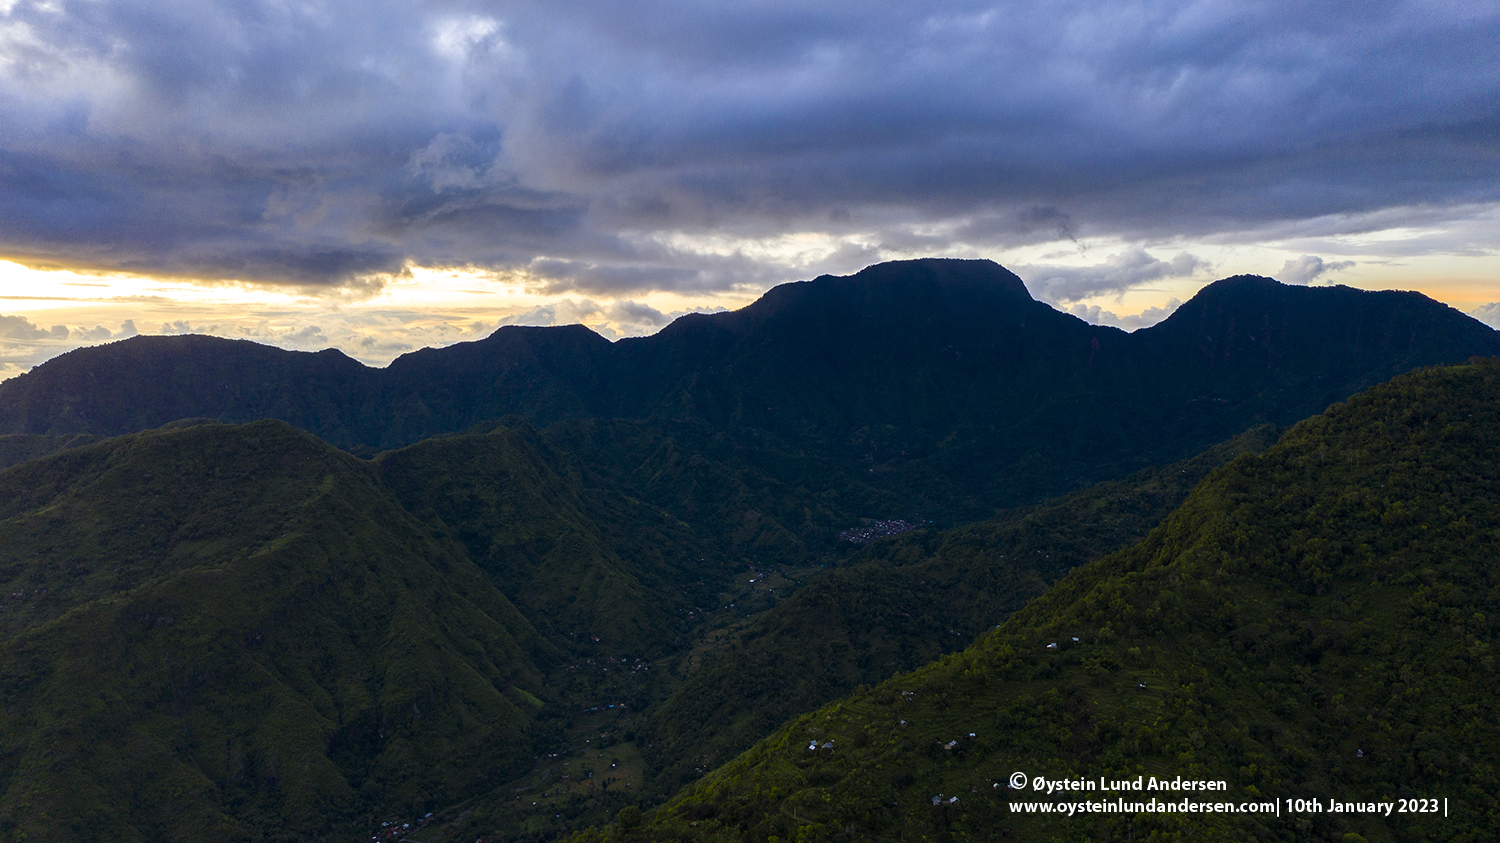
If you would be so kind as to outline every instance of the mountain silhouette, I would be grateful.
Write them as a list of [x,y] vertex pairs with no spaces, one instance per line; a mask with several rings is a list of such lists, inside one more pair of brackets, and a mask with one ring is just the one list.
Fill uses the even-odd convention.
[[333,350],[309,354],[202,336],[142,337],[70,352],[0,386],[0,434],[119,435],[190,416],[232,423],[277,418],[346,449],[367,455],[514,414],[537,426],[604,418],[695,425],[749,444],[761,470],[784,479],[837,466],[841,480],[869,486],[865,500],[960,520],[1192,455],[1259,422],[1288,424],[1406,370],[1500,353],[1500,333],[1419,294],[1286,286],[1269,279],[1241,275],[1211,284],[1161,324],[1131,333],[1087,323],[1032,299],[1019,277],[990,261],[926,259],[879,264],[854,275],[780,285],[740,311],[683,316],[653,336],[609,342],[582,326],[501,328],[483,340],[405,354],[383,370],[366,367]]
[[403,354],[384,370],[365,367],[332,349],[311,354],[201,336],[141,337],[70,352],[0,386],[0,432],[37,434],[84,433],[116,435],[191,416],[234,422],[277,417],[342,447],[399,445],[514,413],[536,424],[587,417],[689,417],[771,430],[826,432],[873,423],[924,428],[980,419],[1020,397],[1062,391],[1084,394],[1154,392],[1164,396],[1265,402],[1259,413],[1291,413],[1419,366],[1451,362],[1500,350],[1495,331],[1421,294],[1285,286],[1266,278],[1239,276],[1210,284],[1161,324],[1132,333],[1089,324],[1032,299],[1018,277],[990,261],[926,259],[875,265],[855,275],[780,285],[740,311],[682,316],[654,336],[609,342],[582,326],[501,328],[484,340]]

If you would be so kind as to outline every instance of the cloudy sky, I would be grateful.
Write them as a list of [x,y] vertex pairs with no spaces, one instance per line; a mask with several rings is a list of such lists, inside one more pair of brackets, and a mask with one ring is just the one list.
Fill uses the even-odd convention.
[[586,323],[608,337],[652,332],[681,312],[742,306],[774,283],[854,271],[880,260],[926,256],[990,257],[1018,272],[1036,297],[1092,320],[1130,328],[1155,322],[1210,280],[1248,271],[1292,283],[1414,289],[1500,323],[1500,106],[1500,5],[1474,2],[1163,0],[1008,3],[552,0],[544,3],[353,0],[0,0],[0,378],[69,348],[141,333],[211,332],[310,350],[332,345],[373,364],[412,348],[477,338],[504,324]]

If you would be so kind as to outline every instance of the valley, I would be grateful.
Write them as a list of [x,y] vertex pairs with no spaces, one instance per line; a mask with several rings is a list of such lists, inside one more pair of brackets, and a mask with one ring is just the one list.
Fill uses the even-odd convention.
[[[1493,433],[1500,396],[1500,363],[1484,362],[1404,376],[1296,426],[1268,451],[1239,458],[1213,474],[1145,540],[1075,570],[972,647],[793,719],[729,764],[689,786],[640,824],[633,816],[607,829],[610,839],[690,840],[915,838],[1126,839],[1338,840],[1477,839],[1495,827],[1494,767],[1496,679],[1490,645],[1496,597]],[[1035,791],[1024,773],[1067,784],[1145,778],[1210,783],[1238,805],[1264,805],[1267,811],[1087,813],[1073,818],[1026,809],[1082,798],[1071,791]],[[1375,802],[1427,806],[1402,814],[1319,808]],[[598,829],[575,839],[603,839]]]

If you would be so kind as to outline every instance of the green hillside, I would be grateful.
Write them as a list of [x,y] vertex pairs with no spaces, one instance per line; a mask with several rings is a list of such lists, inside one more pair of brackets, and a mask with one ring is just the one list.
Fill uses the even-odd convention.
[[[17,453],[58,451],[0,472],[0,619],[0,663],[6,679],[0,748],[17,763],[0,772],[0,834],[109,839],[258,839],[281,834],[336,840],[393,813],[407,818],[497,795],[537,772],[539,758],[618,718],[578,717],[579,710],[610,702],[615,713],[643,711],[669,695],[681,677],[648,664],[680,658],[711,623],[690,608],[710,603],[746,564],[727,556],[747,535],[687,502],[693,525],[609,485],[623,469],[558,451],[524,421],[513,418],[360,461],[278,421],[236,426],[190,422],[86,445],[66,436],[17,436]],[[657,478],[672,486],[671,471],[699,471],[740,483],[752,499],[765,495],[757,481],[699,454],[688,467],[665,465]],[[122,759],[147,750],[144,785],[120,773]],[[604,793],[588,818],[607,818],[629,794]],[[716,489],[704,489],[699,499],[718,503]],[[51,762],[66,747],[68,765]]]
[[[1184,463],[1149,471],[975,525],[947,530],[926,529],[860,547],[847,542],[820,557],[824,564],[800,567],[733,555],[747,536],[730,527],[717,537],[705,529],[701,547],[725,549],[724,559],[745,559],[717,580],[680,582],[694,598],[686,643],[651,657],[648,670],[610,639],[575,650],[578,660],[546,678],[558,712],[536,768],[504,787],[439,811],[420,839],[434,843],[475,839],[542,841],[611,816],[623,806],[661,802],[682,784],[742,750],[792,716],[902,669],[910,669],[963,646],[1074,566],[1138,539],[1176,506],[1208,471],[1246,450],[1262,450],[1275,440],[1275,430],[1265,425]],[[653,481],[686,493],[672,505],[687,507],[695,499],[713,503],[701,478],[741,477],[734,496],[768,510],[761,477],[734,474],[710,452],[679,466],[673,457],[657,459]],[[609,435],[622,444],[618,460],[582,474],[595,480],[634,464],[631,444],[649,425],[594,425],[592,435]],[[487,464],[483,448],[456,437],[430,443]],[[653,543],[663,540],[646,519],[636,518],[638,534]],[[710,551],[697,573],[705,575],[721,562]],[[498,428],[488,436],[527,437],[520,428]],[[461,478],[447,495],[461,500],[470,494]],[[498,496],[508,496],[509,483],[495,482]],[[433,477],[466,477],[460,469]],[[697,513],[712,525],[711,507]],[[599,702],[626,703],[606,711]],[[593,524],[623,523],[599,518]]]
[[372,467],[278,421],[241,426],[203,425],[147,432],[73,449],[0,472],[0,702],[0,840],[271,840],[365,833],[369,810],[420,812],[510,776],[530,766],[541,678],[535,662],[549,647],[458,546],[409,516],[382,491]]
[[[1197,764],[1250,777],[1232,783],[1295,796],[1349,776],[1326,755],[1332,708],[1347,678],[1319,678],[1345,657],[1431,666],[1440,662],[1355,613],[1385,603],[1334,577],[1294,602],[1238,567],[1120,579],[1118,572],[1186,566],[1180,546],[1217,554],[1226,474],[1217,475],[1142,546],[1057,577],[1147,534],[1214,465],[1267,446],[1275,431],[1262,427],[1195,458],[954,529],[924,529],[857,548],[829,534],[881,499],[853,486],[816,491],[824,478],[757,471],[742,445],[696,424],[582,420],[539,431],[514,418],[359,461],[281,423],[185,424],[97,443],[41,442],[65,450],[0,471],[1,624],[0,839],[351,839],[388,818],[437,813],[418,840],[546,840],[635,804],[647,807],[768,732],[782,742],[780,759],[763,744],[744,759],[696,784],[736,796],[731,824],[722,799],[680,796],[649,835],[712,829],[729,837],[967,833],[1038,825],[971,800],[933,812],[929,797],[1002,781],[992,764],[1021,752],[1039,771],[1183,773],[1188,746]],[[1456,460],[1486,478],[1483,459],[1434,449],[1494,423],[1430,384],[1436,377],[1495,371],[1486,364],[1404,380],[1300,426],[1263,459],[1235,462],[1232,472],[1277,466],[1275,519],[1253,507],[1255,483],[1240,480],[1228,512],[1296,545],[1240,548],[1248,556],[1364,545],[1358,518],[1324,525],[1318,500],[1336,467],[1339,497],[1393,465],[1414,479]],[[961,647],[1039,593],[1020,617],[967,652],[839,704],[835,720],[777,728],[787,718]],[[1457,772],[1464,721],[1406,735]],[[1416,438],[1412,412],[1390,410],[1414,389],[1446,414],[1441,437]],[[1384,498],[1369,529],[1382,535],[1428,504],[1408,494]],[[828,735],[852,770],[901,770],[863,779],[805,751],[808,726]],[[807,806],[864,805],[877,796],[910,808],[923,789],[921,812],[822,816]],[[1215,723],[1228,711],[1235,729],[1172,731],[1194,711]],[[1087,831],[1128,836],[1148,827],[1106,822]],[[1163,607],[1150,619],[1107,608],[1110,604]],[[1484,500],[1485,489],[1451,486],[1454,501]],[[981,735],[946,751],[938,732]],[[1488,587],[1467,582],[1461,600],[1487,600]],[[1371,405],[1404,422],[1373,425]],[[1350,446],[1351,431],[1391,441]],[[1067,714],[1059,724],[1038,716],[1047,705]],[[1024,740],[998,741],[999,729],[1021,729]],[[1442,587],[1441,566],[1415,569]],[[1375,739],[1356,747],[1375,765]],[[1324,463],[1284,455],[1300,446]],[[1241,671],[1265,677],[1247,692]],[[1355,623],[1360,635],[1328,632]]]
[[879,488],[861,477],[868,472],[865,461],[805,452],[788,454],[779,450],[781,443],[745,433],[735,437],[697,421],[590,419],[551,424],[540,433],[556,453],[567,455],[576,466],[580,482],[588,488],[616,490],[648,503],[699,529],[703,546],[725,556],[767,564],[807,564],[839,550],[836,533],[870,512],[906,514],[912,500]]
[[911,670],[965,646],[1077,566],[1138,541],[1172,511],[1208,473],[1242,453],[1263,451],[1276,441],[1277,429],[1265,424],[1189,460],[1098,485],[1036,506],[1019,508],[983,522],[947,530],[924,529],[867,545],[838,568],[811,580],[756,619],[748,628],[705,655],[703,663],[669,698],[651,712],[643,729],[651,744],[647,754],[659,772],[657,786],[675,786],[696,777],[692,770],[722,764],[793,716],[896,673]]
[[[1082,567],[966,651],[798,718],[645,818],[626,812],[604,837],[655,840],[1013,839],[1481,840],[1500,825],[1495,758],[1500,757],[1493,647],[1500,588],[1494,560],[1500,547],[1500,363],[1489,361],[1404,376],[1298,425],[1264,455],[1241,457],[1206,480],[1178,510],[1138,545]],[[1015,771],[1050,779],[1133,780],[1138,776],[1225,781],[1225,801],[1319,799],[1325,811],[1274,815],[1211,813],[1101,813],[1071,818],[1015,812],[1021,802],[1073,799],[1005,788]],[[1329,813],[1327,800],[1371,802],[1423,798],[1444,799],[1447,813]],[[1181,791],[1123,795],[1180,802]]]
[[0,469],[1,469],[72,447],[76,447],[103,440],[105,436],[90,434],[62,434],[58,435],[36,434],[0,434]]
[[607,641],[613,652],[657,653],[680,643],[687,600],[677,586],[688,566],[687,553],[696,546],[694,530],[654,507],[605,489],[583,487],[571,459],[550,449],[526,422],[513,418],[480,432],[431,439],[406,448],[381,454],[374,462],[384,484],[409,513],[462,543],[473,561],[547,637],[564,648],[587,641]]

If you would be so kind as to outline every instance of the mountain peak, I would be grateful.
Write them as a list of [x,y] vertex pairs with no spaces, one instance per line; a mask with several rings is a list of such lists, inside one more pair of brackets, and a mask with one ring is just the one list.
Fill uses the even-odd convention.
[[742,332],[771,321],[856,323],[877,331],[934,319],[967,321],[977,318],[993,319],[1037,304],[1019,277],[991,260],[926,258],[878,263],[850,276],[823,275],[808,281],[791,282],[774,287],[749,306],[729,314],[713,315],[723,326]]
[[780,302],[797,294],[815,290],[845,293],[856,291],[908,294],[921,292],[974,293],[1032,301],[1032,297],[1020,278],[999,264],[987,259],[922,258],[911,260],[891,261],[873,265],[849,276],[822,275],[812,280],[780,285],[767,292],[756,304],[763,302]]
[[1453,308],[1414,291],[1370,291],[1339,285],[1317,287],[1285,284],[1274,279],[1255,275],[1238,275],[1216,281],[1206,286],[1165,320],[1149,330],[1165,335],[1183,331],[1189,333],[1224,330],[1245,332],[1269,336],[1273,325],[1288,326],[1295,324],[1313,336],[1326,336],[1360,329],[1381,330],[1388,324],[1393,331],[1406,331],[1413,325],[1442,325],[1433,333],[1448,338],[1456,336],[1486,340],[1496,332],[1474,319],[1465,317]]
[[912,260],[890,261],[870,266],[850,277],[869,283],[879,283],[888,281],[912,284],[928,283],[943,287],[959,289],[978,289],[993,293],[1006,293],[1029,301],[1032,297],[1020,278],[1008,269],[989,259],[922,258]]

